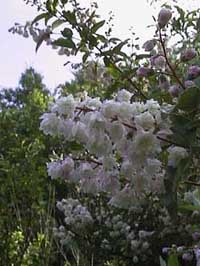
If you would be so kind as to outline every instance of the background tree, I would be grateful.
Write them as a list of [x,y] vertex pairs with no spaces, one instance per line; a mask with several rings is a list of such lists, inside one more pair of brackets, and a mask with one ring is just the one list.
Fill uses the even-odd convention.
[[40,116],[47,108],[50,98],[50,93],[42,82],[42,77],[31,68],[23,73],[20,80],[19,85],[16,89],[2,89],[0,93],[0,192],[0,214],[1,218],[0,225],[0,247],[0,265],[49,265],[49,260],[51,255],[52,239],[50,234],[52,221],[51,215],[54,208],[54,190],[52,185],[48,181],[45,165],[45,162],[49,154],[52,149],[48,140],[43,136],[39,130]]

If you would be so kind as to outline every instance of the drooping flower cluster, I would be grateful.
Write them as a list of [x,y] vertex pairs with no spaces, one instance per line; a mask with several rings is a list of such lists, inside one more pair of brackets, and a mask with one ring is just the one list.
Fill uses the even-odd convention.
[[[161,106],[157,101],[149,100],[145,102],[130,102],[132,94],[124,89],[119,91],[115,98],[111,100],[100,101],[100,99],[87,97],[84,101],[77,100],[71,95],[58,99],[51,107],[51,112],[43,114],[40,128],[47,134],[54,136],[59,136],[70,142],[75,141],[83,146],[83,152],[80,152],[79,157],[71,155],[61,160],[48,163],[48,173],[52,179],[61,178],[71,182],[78,184],[83,192],[95,194],[101,192],[106,192],[110,197],[110,203],[115,205],[122,206],[126,208],[131,205],[134,201],[138,201],[144,193],[154,193],[159,194],[164,191],[163,179],[165,172],[163,163],[159,159],[159,155],[162,151],[162,147],[164,140],[161,135],[166,137],[170,130],[170,121],[168,117],[168,106]],[[169,164],[173,162],[175,168],[177,162],[187,155],[184,149],[179,152],[179,148],[174,147],[169,153]]]
[[84,229],[85,226],[90,225],[93,223],[93,220],[90,213],[89,212],[86,207],[82,206],[82,204],[76,199],[69,198],[67,199],[62,199],[62,201],[58,201],[56,206],[63,213],[65,217],[64,221],[67,226],[72,226],[76,229]]

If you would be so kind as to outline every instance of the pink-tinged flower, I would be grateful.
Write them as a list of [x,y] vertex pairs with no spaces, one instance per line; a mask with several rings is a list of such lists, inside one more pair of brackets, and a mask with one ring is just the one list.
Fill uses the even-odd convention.
[[171,95],[171,96],[176,97],[178,97],[181,91],[181,89],[179,85],[172,85],[171,87],[170,85],[169,92]]
[[196,241],[200,240],[200,232],[199,232],[195,231],[197,232],[192,233],[192,237],[194,241]]
[[200,76],[200,67],[196,65],[192,65],[194,66],[190,66],[188,70],[188,79],[192,80],[193,79],[198,78],[196,77]]
[[152,51],[156,44],[156,40],[154,39],[150,40],[149,40],[144,43],[142,47],[146,52],[151,51]]
[[154,72],[153,69],[146,67],[140,67],[136,72],[137,76],[140,77],[149,77],[149,76],[153,75]]
[[159,13],[158,18],[158,24],[160,28],[161,28],[165,27],[168,23],[172,16],[172,14],[171,10],[166,8],[162,8]]
[[186,62],[196,57],[197,55],[197,53],[195,49],[193,48],[190,48],[186,49],[183,53],[182,51],[181,56],[180,58],[182,62]]
[[182,259],[185,261],[192,261],[193,259],[193,254],[191,253],[185,253],[182,255]]
[[165,56],[159,55],[155,55],[150,58],[150,59],[152,66],[156,67],[157,69],[161,69],[165,67],[166,61],[164,57]]
[[189,80],[187,80],[184,82],[184,86],[187,88],[195,87],[197,85],[193,82],[195,81]]
[[162,250],[163,255],[164,254],[168,254],[168,253],[170,250],[170,248],[168,247],[163,247]]

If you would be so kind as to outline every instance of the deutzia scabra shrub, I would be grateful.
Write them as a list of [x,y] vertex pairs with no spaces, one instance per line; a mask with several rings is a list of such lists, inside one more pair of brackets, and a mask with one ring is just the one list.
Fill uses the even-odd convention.
[[[47,165],[48,174],[55,182],[61,180],[66,191],[66,197],[57,201],[57,223],[54,229],[54,235],[59,241],[61,254],[74,265],[142,265],[146,266],[165,265],[199,265],[199,226],[198,221],[200,214],[199,178],[200,124],[199,115],[200,101],[199,76],[200,78],[199,53],[199,10],[186,12],[177,5],[172,8],[164,5],[157,16],[155,35],[143,45],[144,53],[138,53],[138,45],[132,43],[128,40],[122,41],[117,38],[111,38],[112,28],[108,27],[104,34],[98,32],[103,29],[105,22],[96,15],[97,6],[93,3],[91,8],[81,8],[77,0],[65,1],[48,1],[43,4],[34,3],[42,13],[24,27],[16,25],[10,31],[26,36],[31,35],[36,43],[36,52],[44,41],[59,51],[60,55],[81,55],[83,64],[95,56],[104,66],[109,76],[109,81],[98,98],[85,95],[78,96],[65,93],[66,97],[59,97],[50,105],[49,112],[42,114],[40,128],[45,134],[55,138],[60,138],[62,149]],[[43,19],[45,23],[45,29],[38,29],[38,22]],[[169,36],[177,37],[173,43]],[[61,26],[60,33],[54,31]]]

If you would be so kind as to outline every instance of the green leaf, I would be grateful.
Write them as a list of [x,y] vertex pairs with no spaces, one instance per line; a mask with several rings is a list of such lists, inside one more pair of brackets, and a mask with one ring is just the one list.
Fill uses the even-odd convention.
[[62,32],[61,30],[62,35],[67,38],[71,39],[73,35],[73,33],[71,29],[69,28],[65,28]]
[[106,37],[102,35],[97,34],[96,36],[98,40],[99,40],[104,43],[107,41]]
[[179,210],[184,211],[200,211],[200,206],[197,206],[189,204],[180,204],[178,207]]
[[74,12],[67,11],[63,11],[63,15],[69,23],[73,25],[76,24],[77,20],[76,22],[76,17]]
[[98,43],[97,38],[96,37],[92,35],[92,36],[89,37],[89,45],[90,49],[91,49],[97,45]]
[[175,5],[174,7],[175,7],[180,15],[181,20],[184,21],[185,13],[185,11],[181,8],[179,6]]
[[105,56],[103,59],[104,63],[106,67],[110,67],[111,63],[109,58]]
[[85,63],[90,54],[89,52],[85,52],[82,58],[83,63]]
[[53,4],[51,0],[47,0],[46,5],[47,10],[51,13],[53,10]]
[[45,18],[49,17],[49,13],[47,12],[48,13],[44,13],[40,14],[34,18],[34,19],[31,24],[32,25],[41,20]]
[[179,266],[178,258],[176,254],[171,254],[169,257],[167,266]]
[[60,47],[64,47],[74,49],[76,48],[75,43],[70,39],[58,38],[60,39],[55,40],[53,43],[53,45],[60,46]]
[[92,29],[91,27],[91,32],[94,33],[96,33],[100,27],[101,28],[105,23],[105,20],[103,20],[93,25]]
[[120,52],[123,47],[128,41],[129,39],[126,40],[120,43],[116,46],[113,48],[113,52],[117,53],[121,53]]
[[36,53],[41,45],[42,45],[43,41],[44,41],[49,38],[49,33],[45,32],[45,33],[41,35],[37,43],[36,48]]
[[67,4],[68,0],[61,0],[61,2],[63,5]]
[[58,4],[59,0],[54,0],[52,5],[53,7],[54,12]]
[[64,23],[65,23],[65,20],[58,19],[56,20],[52,23],[52,26],[51,26],[53,30],[58,27]]
[[199,88],[194,87],[194,88],[189,89],[184,92],[181,96],[179,100],[177,105],[176,106],[177,108],[186,111],[193,111],[197,108],[199,107],[200,103],[200,92]]

